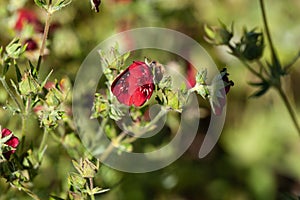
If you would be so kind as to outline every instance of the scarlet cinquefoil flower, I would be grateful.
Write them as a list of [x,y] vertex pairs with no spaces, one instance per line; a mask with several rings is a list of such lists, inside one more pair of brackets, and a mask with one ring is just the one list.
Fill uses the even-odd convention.
[[137,106],[142,106],[145,102],[151,98],[153,92],[155,87],[154,82],[154,78],[151,67],[144,62],[140,61],[134,61],[131,65],[118,76],[113,82],[111,88],[112,93],[116,96],[120,103],[130,106],[132,105]]
[[25,9],[19,9],[18,11],[16,24],[15,25],[14,29],[18,31],[22,31],[24,27],[25,24],[29,24],[33,26],[35,31],[38,32],[43,32],[43,26],[42,24],[35,13],[31,10]]
[[[15,136],[13,134],[9,140],[5,142],[5,144],[13,148],[16,148],[17,147],[19,143],[19,139]],[[13,133],[8,129],[4,128],[1,133],[1,138],[8,136]],[[15,150],[10,150],[8,151],[3,153],[3,155],[8,161],[9,159],[11,155],[11,154],[15,153]]]

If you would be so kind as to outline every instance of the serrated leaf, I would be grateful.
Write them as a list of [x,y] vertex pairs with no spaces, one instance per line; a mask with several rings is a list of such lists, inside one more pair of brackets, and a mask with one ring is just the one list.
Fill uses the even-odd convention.
[[85,177],[84,179],[81,175],[80,175],[76,173],[72,172],[69,175],[69,184],[73,186],[75,190],[80,190],[84,188],[86,183]]
[[21,54],[22,55],[25,52],[26,48],[26,46],[25,46],[20,43],[19,44],[19,39],[15,39],[17,38],[14,39],[7,45],[5,49],[8,57],[15,59],[19,58]]

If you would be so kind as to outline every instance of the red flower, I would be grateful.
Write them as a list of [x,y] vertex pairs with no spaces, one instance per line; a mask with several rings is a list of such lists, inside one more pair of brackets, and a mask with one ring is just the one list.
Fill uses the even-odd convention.
[[18,12],[17,20],[15,25],[14,29],[18,31],[22,31],[24,27],[25,24],[30,24],[34,27],[35,31],[39,32],[43,32],[43,27],[42,23],[41,23],[36,15],[32,10],[24,9],[19,9]]
[[[13,134],[9,140],[5,142],[5,144],[13,148],[16,148],[17,147],[19,143],[19,139],[15,136]],[[1,133],[1,138],[2,138],[11,134],[13,133],[8,129],[4,128]],[[4,152],[3,155],[8,161],[9,159],[11,155],[11,154],[15,153],[15,150],[9,150],[11,151]]]
[[118,76],[113,82],[111,88],[112,93],[116,96],[119,102],[129,106],[133,105],[136,106],[142,106],[145,102],[151,98],[154,88],[154,83],[152,71],[150,67],[146,63],[139,61],[134,61],[131,65]]

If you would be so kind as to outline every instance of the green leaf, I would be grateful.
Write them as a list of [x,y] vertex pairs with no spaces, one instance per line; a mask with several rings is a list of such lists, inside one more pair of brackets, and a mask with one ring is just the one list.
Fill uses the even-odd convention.
[[35,4],[41,8],[45,8],[46,6],[47,5],[45,0],[34,0]]
[[171,89],[172,83],[172,81],[171,76],[163,76],[162,80],[159,82],[158,87],[162,89]]
[[109,117],[114,120],[117,121],[121,119],[124,114],[122,111],[117,105],[111,104],[109,112]]
[[17,38],[14,39],[7,45],[5,49],[8,57],[15,59],[17,59],[25,52],[26,48],[26,46],[21,44],[20,42],[19,44],[19,39],[15,39]]
[[80,175],[76,173],[72,172],[69,175],[68,180],[69,184],[73,186],[75,190],[79,190],[79,191],[84,188],[85,188],[86,180],[85,178],[84,178]]
[[270,84],[268,82],[264,81],[260,82],[256,82],[258,83],[252,82],[249,83],[249,85],[256,87],[258,87],[261,88],[249,97],[259,97],[266,93],[270,87]]
[[32,64],[30,60],[29,61],[30,71],[33,77],[36,78],[37,78],[37,72],[36,67]]
[[65,136],[63,145],[64,147],[67,151],[69,155],[73,158],[78,158],[82,155],[83,155],[85,151],[84,147],[83,147],[81,142],[78,137],[77,137],[75,133],[70,133]]
[[21,95],[19,90],[17,86],[13,80],[11,79],[10,81],[12,86],[19,97]]
[[52,7],[51,11],[54,12],[59,10],[63,8],[64,7],[65,7],[71,3],[72,1],[73,0],[66,1],[68,0],[60,0],[62,1],[57,1]]
[[41,88],[43,88],[47,82],[53,72],[53,70],[51,70],[47,76],[41,84]]
[[22,78],[22,76],[17,63],[15,62],[14,64],[17,78],[17,81],[20,82]]
[[7,58],[4,62],[3,67],[2,76],[5,76],[8,70],[11,65],[12,58],[11,60],[11,58]]
[[253,94],[249,97],[259,97],[266,93],[270,87],[269,86],[269,85],[266,86],[265,84],[262,88],[261,86],[261,89],[257,91]]
[[95,194],[93,195],[104,193],[109,191],[111,189],[103,189],[98,187],[94,187],[96,188],[93,188],[91,192],[93,193],[91,194]]

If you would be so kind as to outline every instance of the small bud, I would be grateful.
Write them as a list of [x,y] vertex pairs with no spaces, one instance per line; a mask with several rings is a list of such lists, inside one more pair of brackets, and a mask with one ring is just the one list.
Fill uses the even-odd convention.
[[236,45],[237,49],[244,58],[250,61],[253,60],[258,59],[262,56],[264,48],[264,41],[263,34],[260,32],[256,32],[255,29],[252,30],[248,32],[247,31],[245,28],[243,37],[241,39],[240,43],[239,43]]
[[150,66],[153,70],[154,68],[154,75],[155,83],[159,83],[162,80],[164,72],[165,72],[164,66],[158,62],[156,61],[152,61],[150,64]]
[[33,51],[38,49],[38,45],[36,41],[31,38],[30,38],[26,40],[25,43],[26,45],[27,43],[26,50],[27,51]]
[[233,36],[233,26],[233,24],[231,28],[232,30],[230,32],[228,29],[221,21],[221,27],[209,26],[205,25],[204,30],[205,34],[204,39],[209,43],[216,45],[224,45],[229,44],[229,43]]

